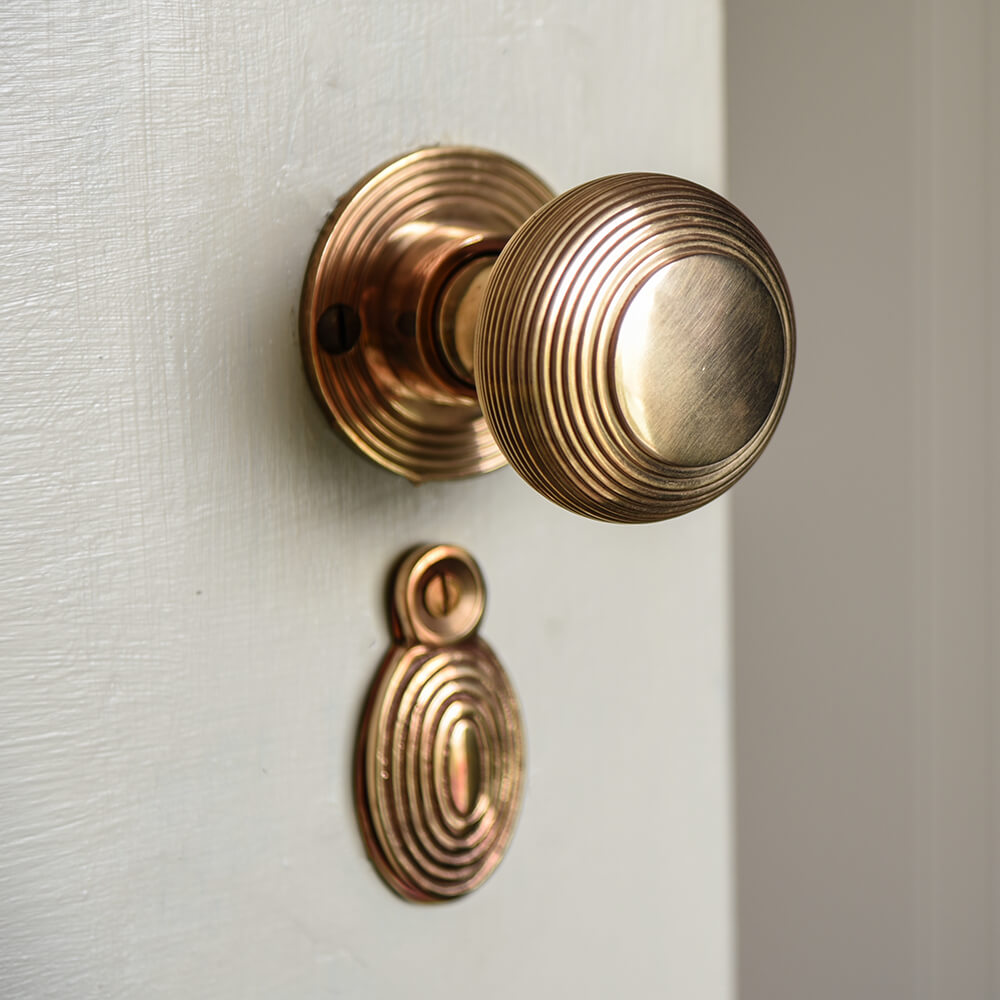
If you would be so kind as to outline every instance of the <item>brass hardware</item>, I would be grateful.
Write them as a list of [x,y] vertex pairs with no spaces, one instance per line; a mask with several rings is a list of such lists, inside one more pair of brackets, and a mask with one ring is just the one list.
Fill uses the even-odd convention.
[[360,728],[355,767],[355,792],[360,824],[368,853],[380,874],[400,895],[415,901],[437,901],[458,897],[480,886],[498,865],[509,842],[520,805],[523,755],[521,723],[516,696],[502,667],[488,645],[475,634],[485,607],[485,588],[479,568],[470,555],[458,546],[436,545],[411,551],[396,571],[392,593],[393,644],[373,684]]
[[508,461],[535,489],[572,511],[609,522],[654,521],[684,513],[715,498],[748,470],[772,435],[786,401],[794,363],[795,337],[791,300],[780,265],[756,227],[723,197],[691,182],[659,174],[625,174],[594,180],[557,197],[521,165],[490,151],[445,147],[418,150],[375,171],[342,200],[319,236],[307,271],[300,314],[300,335],[307,373],[318,400],[338,430],[367,456],[415,482],[488,472]]

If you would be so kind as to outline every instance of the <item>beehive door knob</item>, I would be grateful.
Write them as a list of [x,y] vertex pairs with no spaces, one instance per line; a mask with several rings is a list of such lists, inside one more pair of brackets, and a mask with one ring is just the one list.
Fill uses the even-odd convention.
[[789,387],[794,349],[792,310],[783,275],[768,245],[749,221],[722,197],[690,182],[655,174],[628,174],[592,181],[553,200],[516,232],[493,267],[477,322],[474,379],[489,426],[509,461],[528,482],[551,499],[578,513],[613,521],[651,521],[680,514],[712,499],[735,481],[755,459],[775,428]]
[[774,254],[755,226],[722,196],[691,182],[661,174],[624,174],[595,180],[556,197],[528,170],[505,158],[479,149],[422,149],[373,172],[342,201],[321,233],[308,268],[300,318],[303,351],[312,387],[337,428],[367,456],[414,481],[470,475],[496,468],[506,460],[540,493],[578,514],[616,522],[654,521],[684,513],[716,497],[736,481],[758,457],[777,425],[789,390],[796,347],[789,289]]

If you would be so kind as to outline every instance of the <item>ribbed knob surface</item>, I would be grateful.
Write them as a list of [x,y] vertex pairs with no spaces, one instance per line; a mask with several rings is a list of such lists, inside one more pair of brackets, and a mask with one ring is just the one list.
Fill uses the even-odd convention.
[[568,509],[598,519],[621,522],[655,521],[679,515],[711,500],[735,482],[759,455],[777,424],[788,392],[794,359],[794,323],[789,293],[776,257],[755,226],[726,199],[692,182],[657,174],[626,174],[595,180],[563,194],[534,213],[507,244],[493,268],[476,329],[475,376],[479,400],[494,437],[510,463],[535,489]]

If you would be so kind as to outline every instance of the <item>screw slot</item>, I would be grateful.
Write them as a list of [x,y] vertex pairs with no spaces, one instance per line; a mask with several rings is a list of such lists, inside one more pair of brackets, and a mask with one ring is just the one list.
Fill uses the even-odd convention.
[[357,343],[361,334],[361,323],[359,315],[351,306],[341,303],[335,303],[324,310],[317,322],[317,341],[322,350],[328,354],[336,356],[349,352]]

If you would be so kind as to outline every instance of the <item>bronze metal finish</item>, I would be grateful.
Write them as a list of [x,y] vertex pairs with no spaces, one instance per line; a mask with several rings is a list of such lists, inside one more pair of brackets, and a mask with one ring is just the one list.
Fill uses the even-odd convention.
[[505,673],[489,646],[476,633],[485,605],[485,589],[478,565],[466,551],[456,546],[439,545],[414,549],[396,570],[392,592],[393,643],[372,687],[360,729],[355,770],[355,791],[361,830],[371,859],[386,882],[401,895],[414,901],[437,901],[458,897],[481,885],[500,862],[510,840],[520,804],[523,754],[521,723],[516,696]]
[[[470,384],[456,378],[450,355],[444,351],[436,334],[441,298],[450,282],[476,261],[494,259],[508,238],[529,215],[554,195],[541,181],[521,165],[488,151],[442,147],[417,151],[378,168],[342,198],[319,235],[307,269],[300,310],[300,340],[308,376],[315,395],[336,429],[367,457],[415,482],[456,478],[487,472],[505,463],[487,427]],[[357,337],[339,334],[345,323],[355,324]],[[324,316],[338,321],[324,325]]]
[[537,490],[572,511],[599,519],[623,522],[656,521],[699,507],[730,487],[758,457],[777,426],[789,390],[795,354],[794,318],[787,283],[769,245],[750,221],[723,197],[691,182],[659,174],[625,174],[592,181],[551,200],[545,186],[520,165],[479,149],[422,149],[376,172],[344,199],[322,233],[306,276],[301,331],[307,371],[318,397],[337,426],[370,457],[414,480],[451,477],[487,471],[507,460]]

